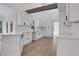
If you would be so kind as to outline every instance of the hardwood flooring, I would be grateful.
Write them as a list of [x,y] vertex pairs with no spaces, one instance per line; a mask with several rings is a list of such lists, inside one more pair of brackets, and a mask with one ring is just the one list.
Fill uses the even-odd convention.
[[56,51],[54,50],[56,50],[54,46],[53,45],[53,38],[44,37],[38,40],[34,41],[33,42],[28,44],[23,47],[22,56],[56,56]]

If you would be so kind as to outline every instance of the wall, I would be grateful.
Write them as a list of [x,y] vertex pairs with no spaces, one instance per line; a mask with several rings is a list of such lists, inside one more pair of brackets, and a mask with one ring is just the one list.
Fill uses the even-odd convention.
[[[2,5],[0,5],[0,16],[9,17],[10,17],[10,16],[15,18],[15,11],[9,8]],[[10,18],[9,20],[11,20]],[[14,18],[14,20],[15,20],[15,19]]]
[[17,16],[17,25],[24,25],[24,21],[26,24],[26,25],[30,25],[32,22],[32,16],[31,15],[26,13],[25,11],[21,11],[17,10],[16,12]]

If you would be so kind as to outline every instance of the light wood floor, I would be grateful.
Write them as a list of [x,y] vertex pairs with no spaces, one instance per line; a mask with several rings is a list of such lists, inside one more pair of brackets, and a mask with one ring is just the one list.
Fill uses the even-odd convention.
[[34,41],[33,42],[28,44],[23,47],[22,57],[23,56],[55,56],[56,55],[56,51],[54,50],[56,50],[53,45],[53,38],[49,38],[45,37],[38,40]]

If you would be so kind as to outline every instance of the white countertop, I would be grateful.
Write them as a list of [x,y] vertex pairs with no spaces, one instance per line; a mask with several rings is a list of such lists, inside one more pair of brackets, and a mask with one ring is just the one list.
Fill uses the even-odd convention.
[[1,34],[0,35],[21,35],[23,33],[3,33]]

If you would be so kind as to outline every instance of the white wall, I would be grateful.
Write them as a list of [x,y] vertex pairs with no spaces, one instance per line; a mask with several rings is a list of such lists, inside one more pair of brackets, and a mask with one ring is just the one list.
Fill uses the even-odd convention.
[[[9,8],[2,5],[0,5],[0,16],[3,16],[9,18],[7,17],[12,17],[13,19],[14,20],[15,20],[15,11]],[[11,20],[10,18],[9,20]],[[14,18],[13,18],[13,17],[14,17]]]
[[32,16],[31,15],[26,13],[25,11],[21,11],[17,10],[16,12],[17,16],[17,25],[24,25],[24,21],[26,24],[26,25],[30,25],[32,22]]

